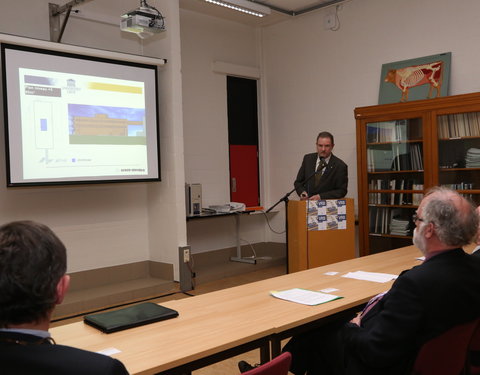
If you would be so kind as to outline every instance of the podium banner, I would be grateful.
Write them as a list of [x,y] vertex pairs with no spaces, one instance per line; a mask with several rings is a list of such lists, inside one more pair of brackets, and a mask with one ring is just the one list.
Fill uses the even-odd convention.
[[346,199],[340,199],[338,200],[326,200],[308,201],[306,206],[307,212],[307,228],[309,231],[324,230],[347,229],[347,218]]

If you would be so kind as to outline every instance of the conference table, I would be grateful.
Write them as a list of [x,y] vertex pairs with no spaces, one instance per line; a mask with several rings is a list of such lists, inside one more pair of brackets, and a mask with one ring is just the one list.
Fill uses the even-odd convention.
[[[185,374],[207,365],[253,349],[260,349],[262,363],[279,353],[281,340],[296,333],[355,312],[374,295],[389,289],[393,281],[381,283],[342,277],[349,271],[359,271],[388,273],[397,275],[403,270],[422,263],[417,258],[421,255],[414,245],[398,249],[332,264],[184,299],[168,301],[161,304],[179,312],[179,317],[172,319],[109,334],[105,334],[81,322],[51,328],[50,332],[57,343],[93,351],[113,350],[118,353],[111,355],[123,362],[131,374]],[[320,305],[310,306],[282,300],[271,296],[270,291],[299,288],[318,291],[328,288],[337,289],[331,293],[343,297]]]

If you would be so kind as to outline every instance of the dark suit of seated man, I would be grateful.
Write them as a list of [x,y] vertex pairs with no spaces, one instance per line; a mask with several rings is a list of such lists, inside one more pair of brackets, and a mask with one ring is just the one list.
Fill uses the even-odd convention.
[[426,257],[422,264],[402,273],[393,284],[390,290],[370,308],[347,322],[336,322],[314,331],[293,337],[283,349],[292,353],[291,372],[297,375],[306,373],[310,375],[323,374],[334,375],[400,375],[409,374],[418,352],[423,344],[453,327],[480,317],[480,257],[469,255],[463,251],[462,246],[469,244],[476,235],[479,219],[474,207],[456,192],[443,188],[434,188],[423,199],[414,218],[416,226],[414,231],[413,242]]
[[[302,163],[297,175],[294,185],[295,189],[301,200],[311,199],[309,200],[330,199],[343,198],[347,194],[348,182],[348,166],[340,159],[332,154],[334,143],[334,139],[332,134],[328,132],[321,132],[317,137],[316,146],[317,152],[304,155]],[[318,173],[314,176],[311,175],[319,168]],[[323,169],[321,163],[325,163]]]
[[[476,247],[473,249],[472,254],[473,254],[480,257],[480,226],[479,226],[477,234],[476,243]],[[478,206],[476,210],[476,211],[480,218],[480,206]]]
[[7,375],[44,375],[97,375],[129,375],[122,362],[107,356],[62,345],[56,345],[48,332],[51,315],[56,304],[61,303],[69,285],[69,277],[66,273],[66,250],[63,244],[49,228],[41,224],[28,221],[21,221],[3,225],[0,229],[0,373]]

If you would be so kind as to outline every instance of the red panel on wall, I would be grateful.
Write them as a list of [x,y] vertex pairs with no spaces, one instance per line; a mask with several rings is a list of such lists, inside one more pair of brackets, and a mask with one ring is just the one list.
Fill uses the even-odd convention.
[[256,206],[260,205],[259,198],[258,158],[257,146],[255,145],[230,145],[230,181],[231,201],[244,203],[248,207]]

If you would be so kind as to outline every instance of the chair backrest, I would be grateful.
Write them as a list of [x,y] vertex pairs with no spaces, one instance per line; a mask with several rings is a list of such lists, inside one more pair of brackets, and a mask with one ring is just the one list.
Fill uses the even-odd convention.
[[477,325],[473,335],[470,341],[469,348],[470,351],[479,351],[480,353],[480,319],[477,320]]
[[469,348],[469,364],[468,375],[480,375],[480,319],[472,337],[470,341]]
[[420,350],[416,359],[413,370],[413,375],[427,375],[450,374],[454,375],[463,373],[466,365],[470,342],[473,335],[478,324],[480,324],[480,319],[476,319],[470,322],[456,326],[425,343]]
[[291,359],[291,354],[288,352],[284,352],[270,361],[262,365],[242,374],[245,375],[287,375],[290,367]]

